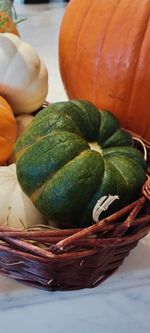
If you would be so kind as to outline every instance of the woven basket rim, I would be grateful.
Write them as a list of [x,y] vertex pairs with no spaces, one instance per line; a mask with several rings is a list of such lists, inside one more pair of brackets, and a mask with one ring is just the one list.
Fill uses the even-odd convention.
[[[0,273],[30,283],[34,285],[43,286],[51,290],[55,290],[78,289],[89,286],[95,286],[111,275],[119,266],[124,258],[137,243],[142,238],[147,235],[150,230],[150,203],[143,195],[137,200],[129,204],[115,213],[87,228],[75,229],[38,229],[18,230],[5,226],[0,226]],[[93,258],[99,258],[103,252],[105,258],[113,256],[113,261],[108,262],[103,273],[103,267],[100,280],[95,274],[90,282],[83,284],[82,279],[79,283],[76,277],[77,284],[70,285],[58,283],[54,286],[53,284],[54,278],[45,280],[45,268],[51,276],[52,269],[48,269],[49,265],[56,265],[55,270],[59,270],[57,266],[62,266],[59,272],[63,277],[65,264],[70,266],[74,273],[74,264],[78,261],[81,272],[82,261],[86,259],[92,264]],[[150,164],[149,156],[150,152],[150,144],[134,133],[130,132],[133,136],[137,137],[143,142],[148,152],[148,168]],[[41,266],[45,265],[43,275],[37,276]],[[114,257],[120,258],[116,261],[118,266],[116,266]],[[17,265],[23,267],[20,271],[17,267]],[[30,274],[27,273],[31,270]],[[102,257],[100,260],[103,261]]]

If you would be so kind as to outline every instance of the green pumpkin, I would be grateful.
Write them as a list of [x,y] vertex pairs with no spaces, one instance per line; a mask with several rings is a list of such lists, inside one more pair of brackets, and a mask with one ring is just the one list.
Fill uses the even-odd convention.
[[119,199],[112,203],[109,207],[107,211],[102,213],[101,218],[108,215],[113,212],[131,202],[140,196],[141,187],[146,178],[146,171],[147,167],[142,155],[139,151],[132,146],[132,138],[127,132],[120,128],[120,124],[113,114],[108,111],[98,111],[91,102],[73,100],[71,101],[55,103],[44,109],[35,116],[31,124],[18,140],[15,146],[15,150],[17,173],[18,180],[23,190],[31,199],[37,208],[51,219],[58,222],[61,227],[79,227],[87,226],[93,223],[92,212],[98,200],[105,195],[118,195]]

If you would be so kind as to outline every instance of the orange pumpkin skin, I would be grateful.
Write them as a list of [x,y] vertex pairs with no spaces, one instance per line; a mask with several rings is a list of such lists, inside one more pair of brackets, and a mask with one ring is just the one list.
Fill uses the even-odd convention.
[[0,96],[0,162],[1,166],[4,162],[6,162],[11,153],[16,139],[17,129],[16,121],[11,108],[7,102],[6,103],[5,99]]
[[106,1],[102,0],[71,0],[67,7],[61,24],[59,40],[59,59],[61,76],[67,93],[70,98],[90,100],[100,109],[107,109],[113,112],[120,121],[123,127],[137,133],[150,142],[150,37],[150,0],[110,0]]
[[13,33],[19,36],[19,33],[13,21],[6,12],[0,11],[0,33],[9,32],[9,33]]

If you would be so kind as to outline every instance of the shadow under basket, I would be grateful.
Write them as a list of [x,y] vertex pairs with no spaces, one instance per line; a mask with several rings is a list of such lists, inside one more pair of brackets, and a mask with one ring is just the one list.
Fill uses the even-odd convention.
[[[137,200],[110,216],[85,229],[67,229],[63,230],[57,229],[50,229],[19,231],[2,226],[0,226],[0,273],[18,280],[35,287],[42,288],[53,291],[56,290],[70,290],[95,287],[113,274],[119,267],[122,263],[124,259],[137,244],[140,239],[147,235],[150,229],[150,202],[143,196]],[[135,145],[140,146],[137,148],[142,148],[147,156],[148,172],[150,164],[150,144],[141,139],[132,133]]]

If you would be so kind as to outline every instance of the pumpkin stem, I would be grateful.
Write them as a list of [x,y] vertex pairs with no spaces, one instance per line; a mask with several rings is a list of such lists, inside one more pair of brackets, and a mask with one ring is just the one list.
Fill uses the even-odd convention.
[[[3,12],[4,12],[12,18],[14,25],[16,25],[21,22],[27,19],[25,18],[18,19],[17,13],[12,0],[0,0],[0,11]],[[4,23],[6,22],[1,22]]]
[[14,6],[13,5],[13,4],[12,0],[0,0],[0,11],[3,11],[7,13],[11,18],[15,18],[16,20],[17,16]]
[[99,199],[94,207],[92,216],[94,221],[97,222],[98,222],[100,214],[104,211],[106,211],[111,203],[112,203],[117,199],[119,199],[119,196],[117,195],[110,195],[109,193],[109,196],[103,196]]
[[14,23],[15,26],[20,23],[26,20],[28,18],[23,18],[21,19],[17,19]]

